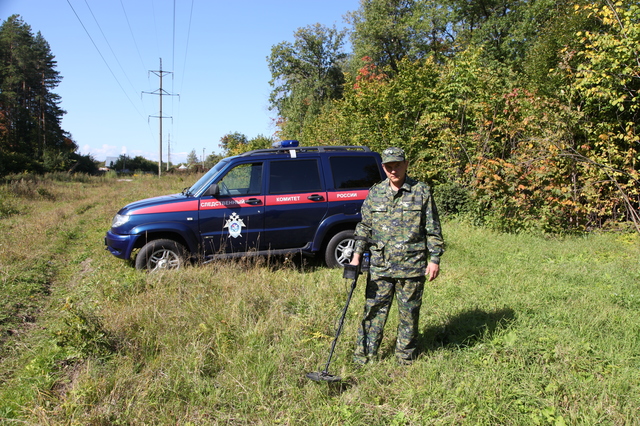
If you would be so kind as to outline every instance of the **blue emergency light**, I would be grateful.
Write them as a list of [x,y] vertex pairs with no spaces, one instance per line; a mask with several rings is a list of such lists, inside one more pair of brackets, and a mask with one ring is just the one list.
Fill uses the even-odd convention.
[[272,146],[274,148],[294,148],[299,146],[299,141],[297,140],[281,140],[283,141],[278,141],[273,143]]

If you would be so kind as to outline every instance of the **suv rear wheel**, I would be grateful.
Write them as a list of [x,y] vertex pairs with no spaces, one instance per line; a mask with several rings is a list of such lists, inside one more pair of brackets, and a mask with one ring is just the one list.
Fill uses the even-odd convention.
[[164,239],[159,239],[147,243],[139,252],[136,257],[135,265],[138,270],[145,269],[151,271],[167,269],[178,269],[184,265],[185,261],[185,250],[182,245],[172,240]]
[[325,254],[325,262],[328,267],[333,268],[341,267],[351,261],[352,255],[355,249],[354,230],[345,230],[338,233],[332,237],[326,247]]

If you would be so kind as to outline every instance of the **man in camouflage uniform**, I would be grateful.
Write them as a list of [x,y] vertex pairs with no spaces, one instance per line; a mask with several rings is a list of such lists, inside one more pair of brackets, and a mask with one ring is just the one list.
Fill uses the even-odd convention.
[[382,163],[387,179],[373,186],[362,206],[362,219],[355,229],[356,247],[351,264],[359,265],[363,252],[368,244],[371,255],[370,278],[367,283],[365,305],[363,319],[358,332],[354,360],[357,364],[364,364],[376,356],[383,336],[383,331],[394,295],[397,294],[399,317],[395,352],[399,363],[409,364],[416,356],[419,314],[426,275],[431,282],[438,276],[440,257],[443,253],[443,241],[438,214],[428,185],[407,176],[408,161],[402,148],[390,147],[382,152]]

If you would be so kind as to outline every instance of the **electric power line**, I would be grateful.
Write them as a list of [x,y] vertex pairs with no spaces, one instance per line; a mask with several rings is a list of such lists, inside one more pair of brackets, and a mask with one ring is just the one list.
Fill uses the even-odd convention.
[[[188,54],[188,50],[191,30],[193,13],[194,5],[194,0],[191,0],[191,4],[189,16],[189,22],[187,30],[187,36],[186,40],[184,58],[181,79],[180,84],[179,93],[182,93],[184,82],[184,77],[186,73],[186,66]],[[178,124],[180,119],[180,113],[178,107],[177,118]],[[176,1],[174,0],[174,5]],[[173,102],[172,105],[173,108]]]
[[122,0],[120,0],[120,3],[128,25],[129,31],[130,33],[135,47],[143,68],[143,70],[147,71],[147,67],[145,65],[139,49],[128,17],[124,4]]
[[136,90],[134,86],[131,82],[127,74],[119,60],[109,41],[103,31],[96,17],[87,0],[84,1],[95,22],[105,41],[121,70],[134,91]]
[[[171,71],[172,69],[171,78],[171,89],[173,93],[174,87],[175,63],[175,47],[176,25],[176,0],[173,1],[172,32],[172,62]],[[174,102],[172,97],[171,106],[171,110],[173,114],[174,111]],[[171,126],[171,130],[174,132],[173,121],[172,119]]]
[[86,27],[80,18],[75,9],[69,0],[67,2],[83,28],[85,32],[96,49],[105,64],[118,85],[133,107],[142,118],[143,116],[137,108],[126,92],[108,63],[95,42],[88,31]]
[[[173,17],[172,21],[173,25],[172,32],[172,71],[175,72],[175,47],[176,25],[176,0],[173,0]],[[173,84],[173,72],[172,74],[172,86]],[[172,88],[173,90],[173,85]]]
[[[67,2],[109,71],[129,102],[140,116],[144,116],[129,96],[98,46],[72,4],[71,0],[67,0]],[[194,0],[191,0],[191,3],[183,64],[183,70],[180,84],[181,88],[183,87],[187,61],[194,6]],[[111,52],[130,85],[136,90],[110,44],[89,4],[84,0],[92,16]],[[172,70],[175,70],[176,50],[176,0],[173,0],[172,35]],[[122,0],[119,0],[132,38],[139,58],[144,68],[146,69],[143,58],[137,44],[130,21]],[[152,1],[154,25],[156,36],[156,44],[159,51],[160,45],[158,33],[158,25],[156,17],[156,10]],[[161,90],[161,93],[151,92],[155,94],[166,95],[175,96]],[[172,92],[174,88],[174,83],[173,72],[171,72],[172,76]],[[168,73],[160,69],[159,73]],[[162,118],[168,117],[158,117],[162,123]],[[158,163],[162,164],[162,157]],[[173,110],[173,98],[172,100],[172,112]],[[151,131],[150,125],[149,130]]]
[[192,18],[193,14],[193,10],[194,0],[191,1],[191,6],[189,20],[189,24],[187,32],[187,39],[185,48],[185,52],[183,65],[183,69],[182,73],[180,90],[178,91],[182,92],[182,88],[183,86],[186,67],[188,50],[190,37]]

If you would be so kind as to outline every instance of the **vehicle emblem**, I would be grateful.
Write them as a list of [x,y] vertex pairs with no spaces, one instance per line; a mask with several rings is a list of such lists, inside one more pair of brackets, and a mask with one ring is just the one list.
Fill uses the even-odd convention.
[[241,236],[242,228],[246,226],[242,220],[237,213],[233,213],[227,221],[224,227],[229,229],[229,233],[231,237],[236,238]]

